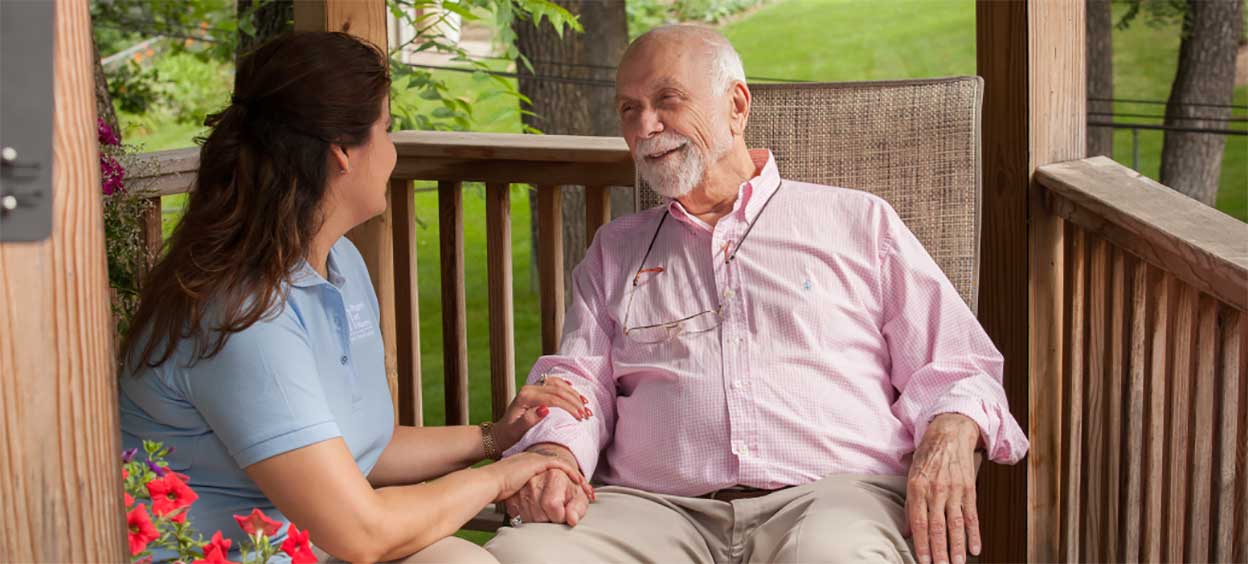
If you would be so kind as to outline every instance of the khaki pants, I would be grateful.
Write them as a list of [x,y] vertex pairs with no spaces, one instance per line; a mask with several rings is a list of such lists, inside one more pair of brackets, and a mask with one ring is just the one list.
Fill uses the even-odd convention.
[[[493,564],[497,561],[485,550],[473,543],[457,537],[447,537],[436,542],[422,550],[405,558],[395,560],[390,562],[406,564],[440,564],[444,563],[465,564]],[[320,548],[313,545],[312,549],[317,558],[318,563],[331,564],[340,564],[344,561],[334,558]]]
[[597,489],[598,498],[577,527],[542,523],[526,523],[517,528],[505,527],[485,546],[502,564],[525,563],[654,562],[658,563],[851,562],[883,562],[912,564],[916,561],[906,538],[909,529],[904,515],[905,477],[897,476],[838,475],[759,497],[728,502],[651,493],[629,488],[608,486]]

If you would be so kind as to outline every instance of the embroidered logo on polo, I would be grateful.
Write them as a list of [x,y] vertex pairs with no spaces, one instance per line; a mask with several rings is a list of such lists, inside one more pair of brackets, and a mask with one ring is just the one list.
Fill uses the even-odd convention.
[[359,303],[346,306],[347,315],[350,333],[350,340],[353,342],[374,335],[376,330],[373,322],[368,315],[365,303]]

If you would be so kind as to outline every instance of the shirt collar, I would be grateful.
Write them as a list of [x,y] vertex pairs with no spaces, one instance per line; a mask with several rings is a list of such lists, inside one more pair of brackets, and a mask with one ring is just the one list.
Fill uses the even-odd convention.
[[290,277],[290,284],[295,287],[305,288],[323,284],[331,284],[336,287],[342,287],[345,280],[337,266],[336,253],[336,245],[331,248],[327,261],[328,281],[317,272],[306,259],[301,261]]
[[[737,198],[730,214],[742,219],[747,223],[754,221],[763,206],[780,185],[781,178],[772,152],[767,149],[750,149],[749,153],[755,167],[755,172],[753,177],[739,186]],[[677,220],[697,226],[710,231],[710,226],[700,219],[689,213],[679,201],[672,199],[667,204],[668,212]]]

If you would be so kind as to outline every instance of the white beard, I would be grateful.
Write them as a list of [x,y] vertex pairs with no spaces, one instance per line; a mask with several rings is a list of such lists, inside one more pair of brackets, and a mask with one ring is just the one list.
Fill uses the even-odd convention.
[[[732,136],[725,121],[718,142],[709,155],[698,148],[686,137],[676,132],[665,132],[655,137],[639,141],[633,153],[638,177],[656,193],[666,198],[675,199],[683,197],[704,181],[709,162],[720,160],[731,147]],[[683,145],[682,149],[665,158],[662,162],[649,162],[644,156]]]

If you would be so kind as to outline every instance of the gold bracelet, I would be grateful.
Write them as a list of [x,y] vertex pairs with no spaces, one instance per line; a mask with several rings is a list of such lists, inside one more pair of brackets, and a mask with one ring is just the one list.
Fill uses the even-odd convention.
[[501,459],[501,454],[495,442],[493,432],[493,422],[488,421],[478,424],[482,431],[482,438],[485,451],[486,457],[492,460],[497,460]]

